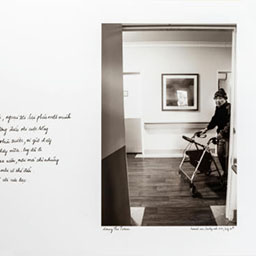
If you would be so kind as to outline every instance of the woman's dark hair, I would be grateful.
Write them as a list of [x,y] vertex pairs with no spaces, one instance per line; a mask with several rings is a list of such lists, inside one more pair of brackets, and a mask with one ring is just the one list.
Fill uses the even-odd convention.
[[226,93],[224,89],[222,88],[220,88],[214,95],[214,99],[218,98],[216,97],[221,97],[225,99],[227,99],[228,98]]

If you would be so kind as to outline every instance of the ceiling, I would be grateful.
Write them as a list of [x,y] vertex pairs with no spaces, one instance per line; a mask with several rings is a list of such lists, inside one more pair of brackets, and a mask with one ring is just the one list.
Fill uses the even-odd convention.
[[231,43],[232,41],[232,31],[127,31],[123,32],[123,41],[126,42],[152,42],[156,41],[163,42],[190,42],[188,41],[195,42],[210,42]]

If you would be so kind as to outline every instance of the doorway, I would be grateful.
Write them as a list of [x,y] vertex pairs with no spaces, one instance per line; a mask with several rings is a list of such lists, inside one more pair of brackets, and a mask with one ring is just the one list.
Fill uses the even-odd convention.
[[[136,164],[146,166],[152,159],[152,155],[159,155],[156,159],[155,163],[151,162],[153,166],[161,165],[160,154],[167,156],[172,154],[177,156],[184,148],[180,138],[184,133],[191,134],[197,129],[204,128],[210,120],[211,116],[214,111],[214,104],[211,100],[213,95],[220,87],[226,90],[230,100],[232,102],[234,95],[234,46],[234,41],[235,25],[221,25],[217,26],[205,25],[138,25],[128,24],[123,26],[123,39],[124,43],[123,54],[124,71],[128,73],[134,70],[141,70],[141,89],[144,94],[138,94],[143,102],[142,111],[142,123],[138,133],[143,139],[139,141],[142,143],[142,157],[146,161],[142,163],[136,163],[141,160],[135,160]],[[198,97],[200,98],[198,112],[192,112],[176,111],[164,112],[161,109],[161,84],[159,79],[163,73],[185,74],[188,73],[199,73],[200,77],[199,92]],[[229,179],[227,194],[231,195],[230,191],[235,187]],[[127,153],[136,153],[136,151],[128,150],[129,141],[129,137],[126,136]],[[140,173],[141,176],[149,174],[151,171]],[[230,201],[229,197],[225,197],[228,206]],[[147,156],[147,152],[151,152],[151,159]],[[234,121],[234,112],[230,120]],[[130,189],[130,195],[136,193]],[[232,151],[228,156],[232,159]],[[231,136],[230,140],[233,141],[235,137]],[[127,97],[127,92],[124,92],[124,97]],[[148,191],[151,196],[154,191]],[[217,75],[218,84],[216,82],[216,71]],[[128,159],[131,163],[131,155]],[[143,201],[139,202],[143,207]],[[228,214],[225,215],[231,220],[231,219]],[[215,51],[218,54],[216,59]],[[210,135],[215,136],[214,132]],[[130,178],[134,181],[135,177]],[[230,196],[234,199],[235,195]],[[140,193],[145,194],[142,190]]]
[[141,98],[142,100],[141,91],[141,78],[139,72],[128,72],[123,74],[124,100],[124,106],[125,128],[126,152],[129,153],[142,153],[142,111],[141,107],[142,105]]

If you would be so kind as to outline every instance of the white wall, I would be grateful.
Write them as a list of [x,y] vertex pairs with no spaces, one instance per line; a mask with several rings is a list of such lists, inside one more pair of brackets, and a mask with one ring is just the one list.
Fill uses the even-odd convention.
[[125,74],[123,77],[124,100],[124,112],[125,118],[141,118],[141,87],[140,74]]
[[[230,70],[231,64],[231,48],[218,45],[214,47],[208,44],[197,47],[196,45],[190,46],[182,46],[178,47],[173,45],[161,44],[155,42],[140,44],[134,43],[124,43],[123,57],[124,65],[124,72],[141,72],[142,94],[143,100],[142,114],[144,123],[167,122],[208,122],[213,114],[215,109],[213,98],[214,93],[217,89],[217,70]],[[161,73],[199,73],[199,111],[161,111]],[[181,139],[181,131],[172,128],[171,125],[158,125],[152,129],[152,125],[146,127],[144,131],[144,144],[145,150],[173,150],[184,148],[184,143]],[[191,130],[186,134],[190,134],[195,131]]]
[[124,74],[123,79],[124,95],[124,101],[125,123],[125,129],[126,153],[135,153],[142,152],[142,143],[141,114],[142,116],[141,109],[141,87],[140,74],[138,73],[134,74]]

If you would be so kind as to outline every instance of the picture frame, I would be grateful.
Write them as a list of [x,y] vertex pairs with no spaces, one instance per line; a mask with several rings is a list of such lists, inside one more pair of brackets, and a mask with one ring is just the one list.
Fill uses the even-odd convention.
[[162,111],[198,111],[199,107],[199,74],[185,74],[180,73],[180,74],[161,74],[162,82]]

